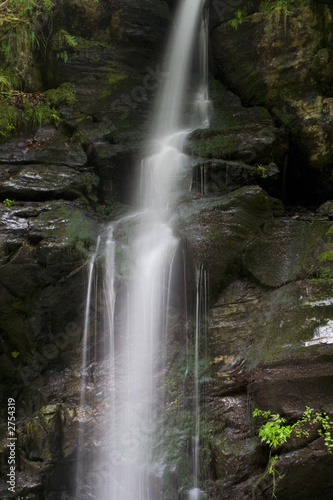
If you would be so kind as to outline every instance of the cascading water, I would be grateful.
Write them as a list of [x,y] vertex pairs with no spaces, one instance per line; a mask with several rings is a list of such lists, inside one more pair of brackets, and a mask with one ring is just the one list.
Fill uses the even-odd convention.
[[200,437],[200,404],[199,381],[200,376],[199,371],[200,353],[202,349],[200,349],[200,342],[202,338],[207,339],[207,335],[205,331],[208,308],[207,299],[208,295],[207,286],[207,271],[202,265],[197,272],[196,281],[196,296],[195,319],[194,359],[194,422],[195,434],[192,439],[192,454],[194,486],[189,492],[189,500],[201,500],[203,491],[199,489],[199,459]]
[[[104,289],[107,315],[104,326],[110,333],[110,389],[108,403],[108,427],[105,431],[106,444],[101,445],[100,457],[94,455],[94,469],[105,472],[102,482],[88,485],[89,497],[101,500],[149,500],[154,498],[146,471],[152,460],[152,440],[156,421],[155,416],[156,386],[154,382],[155,366],[163,364],[163,345],[165,341],[171,270],[178,242],[172,231],[172,206],[179,190],[181,181],[190,165],[190,160],[183,150],[187,135],[192,129],[208,126],[210,110],[207,87],[207,18],[202,15],[204,0],[182,0],[170,44],[166,69],[167,76],[157,100],[158,115],[153,127],[155,132],[151,143],[151,155],[142,162],[140,201],[140,212],[114,223],[109,231],[106,246],[105,282]],[[115,305],[114,280],[115,244],[113,236],[119,225],[130,221],[134,226],[134,239],[128,254],[130,275],[120,308],[122,317],[115,345],[114,310]],[[195,481],[187,496],[192,500],[201,498],[201,491],[198,487],[199,447],[199,388],[198,381],[199,329],[197,325],[195,353],[195,415],[193,476]],[[199,81],[195,98],[185,113],[185,99],[189,75],[197,39],[199,39]],[[90,483],[94,483],[97,476],[92,476]],[[185,114],[190,116],[190,120],[184,120]]]

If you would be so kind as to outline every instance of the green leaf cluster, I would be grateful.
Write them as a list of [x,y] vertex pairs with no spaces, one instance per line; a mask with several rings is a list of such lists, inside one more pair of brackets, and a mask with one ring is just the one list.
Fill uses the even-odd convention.
[[62,60],[66,63],[68,60],[68,55],[67,48],[72,48],[76,47],[78,43],[75,37],[65,30],[61,29],[54,35],[52,43],[53,47],[57,48],[58,52],[57,53],[57,58]]
[[13,204],[14,206],[15,200],[12,200],[7,198],[2,202],[5,207],[11,207]]
[[272,448],[277,448],[286,442],[293,434],[297,437],[309,437],[309,429],[319,424],[320,426],[317,430],[318,436],[324,436],[325,440],[325,444],[330,454],[333,448],[333,423],[325,412],[319,412],[307,406],[301,418],[290,426],[285,419],[278,414],[273,414],[269,411],[263,411],[256,408],[253,412],[253,417],[262,417],[269,420],[259,428],[259,436],[263,444],[267,444]]
[[259,434],[262,443],[267,444],[272,448],[276,448],[286,442],[290,436],[292,431],[292,425],[286,425],[286,419],[282,417],[278,414],[273,414],[268,411],[262,411],[256,408],[253,412],[253,416],[257,417],[261,416],[270,420],[259,429]]
[[266,470],[262,477],[257,481],[256,485],[268,474],[272,476],[273,483],[272,498],[276,498],[275,492],[276,486],[276,474],[280,475],[276,469],[276,465],[279,459],[278,455],[272,456],[272,449],[276,448],[284,444],[290,438],[294,436],[299,437],[310,437],[310,429],[315,427],[319,436],[323,436],[326,447],[329,453],[332,453],[333,447],[333,423],[325,412],[319,412],[307,406],[301,418],[293,424],[287,424],[286,419],[277,414],[273,414],[269,411],[264,411],[257,408],[253,411],[253,416],[267,419],[268,421],[259,428],[259,435],[262,443],[270,446],[270,456]]
[[235,11],[235,17],[229,21],[229,24],[236,30],[237,30],[239,25],[240,25],[249,19],[249,18],[246,12],[238,9],[238,10]]

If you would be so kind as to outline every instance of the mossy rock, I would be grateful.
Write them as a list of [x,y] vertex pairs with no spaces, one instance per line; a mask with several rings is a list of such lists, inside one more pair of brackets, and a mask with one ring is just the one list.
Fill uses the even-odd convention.
[[219,198],[195,200],[189,203],[184,203],[179,206],[179,216],[176,226],[177,234],[187,242],[188,248],[195,265],[205,264],[209,272],[212,297],[227,284],[238,277],[242,270],[242,255],[250,241],[261,232],[261,227],[264,223],[273,218],[273,202],[266,192],[257,186],[246,186]]
[[95,247],[98,228],[94,217],[79,208],[74,208],[71,204],[64,202],[45,203],[45,208],[35,222],[34,227],[34,231],[40,231],[43,235],[43,239],[48,246],[52,243],[64,248],[73,249],[87,256],[90,248]]
[[233,136],[224,135],[222,131],[214,130],[201,130],[193,132],[190,136],[188,140],[187,146],[190,154],[197,157],[223,159],[229,158],[234,159],[237,157],[237,142]]
[[286,219],[273,221],[265,226],[263,234],[254,239],[248,246],[244,254],[243,261],[245,268],[261,283],[266,286],[277,287],[293,280],[311,276],[317,264],[317,258],[321,254],[324,244],[325,235],[329,226],[327,222],[319,221],[308,222],[302,221],[294,221]]

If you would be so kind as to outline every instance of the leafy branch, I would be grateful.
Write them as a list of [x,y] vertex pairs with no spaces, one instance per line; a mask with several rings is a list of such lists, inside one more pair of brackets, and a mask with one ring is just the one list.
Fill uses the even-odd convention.
[[307,406],[301,418],[293,424],[287,424],[287,420],[279,414],[274,414],[269,411],[264,411],[257,408],[253,411],[253,416],[265,418],[268,421],[262,425],[258,432],[262,444],[267,444],[270,448],[270,452],[269,461],[265,473],[259,480],[260,481],[268,474],[273,477],[273,486],[272,497],[276,498],[275,492],[276,480],[276,464],[279,458],[278,455],[272,456],[272,450],[277,448],[287,442],[294,435],[298,438],[310,436],[310,429],[316,428],[318,436],[324,436],[324,442],[327,449],[328,453],[332,453],[333,447],[333,423],[325,412],[319,412]]
[[247,16],[246,12],[241,10],[236,10],[235,13],[235,17],[229,21],[229,23],[236,31],[238,28],[238,26],[249,19],[249,16]]
[[331,453],[333,449],[333,423],[325,412],[319,412],[307,406],[301,418],[292,425],[287,424],[286,419],[277,414],[273,414],[269,411],[263,411],[256,408],[253,412],[253,417],[263,417],[269,420],[259,428],[259,435],[263,444],[267,444],[272,448],[277,448],[286,442],[291,437],[292,433],[295,433],[296,437],[309,437],[310,434],[309,429],[319,424],[319,428],[317,430],[318,436],[324,436],[325,445],[329,453]]

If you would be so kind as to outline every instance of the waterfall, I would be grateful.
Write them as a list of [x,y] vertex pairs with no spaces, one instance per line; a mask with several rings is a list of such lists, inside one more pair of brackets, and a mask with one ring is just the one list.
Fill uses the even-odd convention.
[[196,295],[195,318],[195,330],[194,353],[194,422],[195,434],[192,438],[192,454],[194,486],[189,492],[189,500],[201,500],[203,492],[199,488],[199,463],[200,437],[200,393],[199,389],[200,377],[199,368],[200,354],[202,350],[200,347],[201,339],[206,339],[207,335],[205,330],[207,322],[208,307],[207,296],[208,298],[207,283],[207,271],[202,265],[197,272],[196,281]]
[[[156,101],[157,117],[153,124],[150,145],[150,156],[142,161],[138,212],[113,224],[109,230],[106,243],[104,284],[106,308],[105,330],[109,332],[110,388],[107,405],[107,427],[103,431],[104,435],[103,444],[98,441],[92,458],[96,472],[92,474],[87,497],[102,500],[149,500],[153,498],[148,471],[152,461],[153,439],[156,423],[156,365],[162,365],[164,356],[162,346],[166,344],[168,307],[172,266],[179,242],[173,233],[172,224],[173,207],[186,172],[190,166],[190,159],[184,152],[184,145],[188,133],[196,128],[208,126],[210,110],[207,87],[207,16],[202,14],[205,0],[181,0],[174,28],[170,40],[165,71],[168,76],[163,83]],[[122,303],[119,307],[121,319],[117,324],[118,329],[115,333],[115,269],[116,249],[114,236],[121,225],[130,221],[133,226],[133,239],[128,248],[129,275],[122,291]],[[188,493],[189,499],[200,499],[201,493],[198,487],[199,465],[199,380],[198,376],[199,348],[199,320],[197,320],[195,367],[195,411],[193,487]],[[191,103],[186,103],[187,87],[196,43],[199,44],[198,82],[196,94]]]
[[95,296],[93,288],[97,286],[95,272],[95,262],[99,251],[101,240],[99,236],[98,238],[95,250],[90,260],[88,270],[88,280],[85,306],[84,313],[84,320],[82,346],[82,368],[80,377],[81,381],[80,396],[79,424],[78,435],[78,455],[76,475],[75,494],[75,499],[82,498],[82,492],[85,488],[83,478],[85,474],[84,458],[85,430],[87,394],[88,373],[87,369],[90,362],[88,355],[90,352],[90,344],[89,339],[92,304],[91,305],[92,299]]

